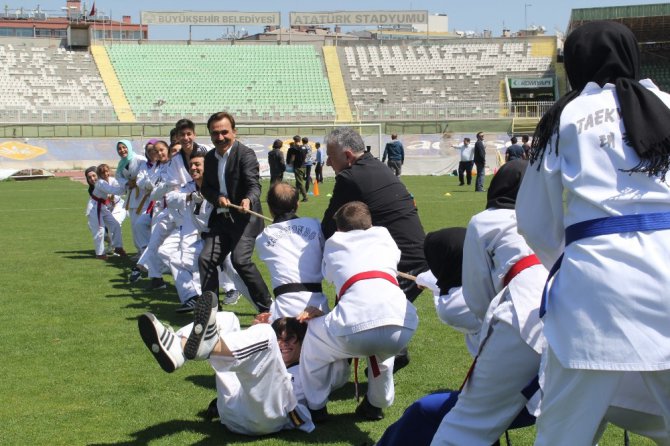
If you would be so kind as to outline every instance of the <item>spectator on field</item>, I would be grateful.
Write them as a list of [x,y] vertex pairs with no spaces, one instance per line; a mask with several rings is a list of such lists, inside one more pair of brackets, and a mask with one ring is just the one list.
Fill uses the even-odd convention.
[[270,172],[270,184],[283,181],[283,175],[286,169],[286,164],[284,155],[281,149],[283,145],[283,141],[276,139],[273,143],[271,151],[268,154],[268,161]]
[[470,138],[465,137],[461,145],[452,147],[455,149],[460,151],[460,157],[458,169],[459,186],[464,186],[464,172],[467,179],[467,185],[471,185],[473,165],[474,165],[474,147],[470,143]]
[[295,179],[295,185],[302,197],[302,201],[304,202],[308,201],[305,185],[306,173],[306,169],[304,165],[305,157],[305,153],[302,148],[300,136],[296,135],[293,138],[293,142],[291,143],[287,152],[287,164],[289,164],[293,167],[293,171]]
[[394,133],[391,136],[392,141],[388,142],[385,147],[382,158],[382,162],[383,164],[388,156],[388,166],[394,173],[397,177],[401,175],[402,166],[404,162],[404,145],[397,139],[398,135]]
[[484,192],[485,163],[486,157],[486,147],[484,141],[485,137],[483,132],[478,132],[476,135],[477,140],[475,144],[474,153],[474,163],[476,167],[477,171],[475,185],[475,192]]
[[305,159],[304,163],[305,169],[305,188],[308,193],[311,181],[312,182],[311,172],[314,161],[312,148],[307,137],[303,137],[301,141],[302,141],[302,148],[304,152]]
[[320,143],[316,141],[315,145],[316,153],[315,176],[318,183],[323,183],[323,176],[322,172],[323,170],[323,166],[325,162],[325,157]]
[[518,144],[518,140],[516,136],[514,136],[510,139],[511,145],[506,149],[505,156],[505,160],[506,162],[518,159],[525,159],[525,154],[524,150],[522,146]]

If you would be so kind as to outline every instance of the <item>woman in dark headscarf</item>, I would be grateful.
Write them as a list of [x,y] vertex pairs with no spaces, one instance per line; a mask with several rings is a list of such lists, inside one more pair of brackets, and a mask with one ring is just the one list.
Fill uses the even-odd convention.
[[[417,276],[417,285],[431,288],[434,292],[436,309],[441,320],[459,330],[470,334],[465,340],[472,355],[479,355],[468,384],[462,390],[432,394],[418,400],[409,407],[398,421],[389,427],[377,444],[381,446],[444,444],[462,445],[495,443],[504,430],[533,424],[534,419],[524,407],[527,400],[521,393],[538,370],[542,344],[537,299],[546,279],[546,270],[536,262],[524,260],[533,254],[516,231],[514,212],[517,192],[527,165],[525,160],[507,162],[494,177],[488,190],[487,209],[472,218],[467,228],[449,228],[427,234],[424,245],[424,252],[430,271]],[[486,340],[480,344],[480,330],[487,334]]]
[[478,336],[482,321],[473,315],[464,301],[462,291],[462,273],[463,251],[466,229],[461,227],[455,227],[438,230],[427,234],[424,243],[424,252],[430,271],[419,274],[416,281],[417,285],[432,289],[434,296],[434,302],[437,314],[441,321],[455,329],[465,334],[467,347],[472,356],[476,354],[478,343]]
[[[146,226],[142,219],[142,213],[144,209],[137,210],[142,207],[142,192],[137,185],[138,177],[140,173],[146,167],[147,160],[143,155],[137,154],[133,151],[133,147],[130,141],[126,140],[119,140],[116,145],[118,154],[120,158],[115,174],[116,179],[120,185],[127,187],[128,191],[126,199],[126,209],[130,218],[134,244],[139,254],[143,250],[147,243],[145,232]],[[147,143],[146,151],[150,143]]]
[[577,28],[565,40],[565,68],[573,90],[558,101],[539,123],[534,137],[531,167],[525,175],[516,206],[519,231],[547,267],[559,267],[543,302],[545,335],[549,346],[546,353],[546,381],[536,444],[569,445],[590,442],[626,371],[638,371],[660,405],[670,427],[670,309],[670,271],[667,266],[670,249],[670,189],[665,179],[670,163],[670,95],[662,92],[649,80],[640,80],[640,52],[634,34],[626,26],[612,22],[592,22]]
[[[515,206],[517,193],[528,164],[526,160],[514,160],[503,165],[493,179],[488,190],[486,209],[472,217],[468,225],[462,249],[462,297],[472,316],[480,325],[480,341],[477,345],[477,361],[454,407],[443,418],[433,438],[433,444],[447,444],[462,445],[495,443],[525,406],[528,400],[521,393],[538,371],[543,342],[539,317],[539,297],[548,273],[516,230]],[[446,279],[448,275],[436,268],[441,278]]]

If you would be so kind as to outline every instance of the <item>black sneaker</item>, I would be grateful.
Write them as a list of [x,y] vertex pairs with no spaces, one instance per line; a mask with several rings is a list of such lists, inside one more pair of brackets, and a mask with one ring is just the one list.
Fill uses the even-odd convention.
[[318,409],[314,409],[308,408],[309,411],[312,419],[312,422],[317,423],[321,423],[326,421],[329,417],[328,411],[327,410],[327,406],[322,407],[324,408]]
[[136,283],[141,277],[142,273],[140,269],[136,266],[135,265],[132,269],[130,274],[128,280],[131,283]]
[[218,402],[218,398],[214,398],[210,403],[204,414],[204,418],[209,421],[220,417],[217,404]]
[[395,357],[393,369],[393,374],[394,374],[400,370],[405,367],[410,363],[410,359],[409,354],[407,350],[404,351],[396,356]]
[[152,277],[150,286],[147,288],[151,291],[160,290],[166,289],[167,285],[163,279],[161,278],[153,278]]
[[381,408],[372,405],[368,400],[366,395],[356,409],[355,412],[356,415],[367,420],[374,421],[378,421],[384,419],[384,414]]
[[200,296],[193,296],[187,300],[179,307],[175,310],[175,312],[180,314],[193,312],[196,306],[196,303],[199,297]]
[[219,335],[216,320],[216,316],[218,309],[218,297],[215,292],[207,291],[196,301],[196,305],[194,311],[194,326],[184,348],[184,356],[188,359],[207,359],[219,339]]

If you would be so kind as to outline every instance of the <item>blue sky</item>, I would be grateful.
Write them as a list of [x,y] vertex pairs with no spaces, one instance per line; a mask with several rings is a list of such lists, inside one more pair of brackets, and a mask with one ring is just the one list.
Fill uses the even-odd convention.
[[[288,13],[292,11],[363,10],[428,10],[430,14],[445,13],[449,16],[449,31],[458,30],[480,32],[485,29],[493,30],[493,36],[499,36],[504,26],[514,31],[524,28],[526,17],[528,25],[544,26],[549,34],[554,34],[554,30],[564,31],[567,26],[571,9],[576,8],[635,5],[664,2],[650,1],[584,0],[543,1],[535,0],[484,0],[480,1],[416,0],[342,0],[325,3],[303,0],[255,0],[247,2],[229,2],[225,3],[220,0],[202,0],[187,2],[179,0],[146,1],[130,0],[95,0],[97,12],[111,13],[113,19],[119,20],[122,15],[131,15],[134,22],[139,22],[140,11],[162,10],[167,11],[179,11],[185,9],[203,11],[211,10],[281,12],[283,27],[288,25]],[[28,9],[34,8],[39,4],[42,10],[60,11],[65,5],[65,0],[32,0],[33,3],[23,3],[31,0],[11,0],[6,2],[12,11],[20,7]],[[151,26],[149,31],[151,39],[186,39],[188,35],[188,27]],[[193,37],[197,39],[207,37],[216,38],[226,31],[219,27],[193,27]],[[93,0],[85,0],[87,9],[90,9]],[[250,32],[259,32],[259,28],[250,28]]]

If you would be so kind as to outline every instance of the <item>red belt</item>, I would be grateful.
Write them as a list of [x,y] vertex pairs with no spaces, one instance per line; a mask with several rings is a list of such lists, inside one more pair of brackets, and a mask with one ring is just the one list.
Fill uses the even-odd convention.
[[357,282],[362,280],[373,279],[377,278],[384,279],[388,281],[397,286],[399,286],[397,279],[393,276],[385,272],[381,271],[366,271],[353,275],[341,286],[339,294],[336,299],[336,304],[348,290],[351,286]]
[[505,276],[503,283],[506,287],[511,281],[515,277],[524,270],[532,266],[537,265],[541,263],[538,257],[534,254],[522,258],[515,263],[510,269]]
[[[376,271],[367,271],[356,274],[352,276],[344,283],[340,289],[340,292],[336,298],[336,305],[342,297],[352,285],[361,280],[374,279],[384,279],[397,286],[399,285],[395,277],[383,271]],[[368,364],[374,378],[380,375],[379,366],[375,355],[368,357]],[[356,390],[356,398],[358,401],[358,358],[354,358],[354,379]]]
[[[510,269],[505,276],[503,283],[506,287],[511,281],[511,280],[524,270],[535,265],[541,264],[538,257],[534,254],[532,254],[518,260]],[[462,391],[467,382],[474,370],[478,358],[478,354],[474,359],[459,390]],[[488,338],[488,334],[482,342],[480,346],[480,352]]]
[[110,201],[107,199],[104,200],[100,198],[93,196],[91,196],[92,199],[97,202],[97,213],[98,221],[99,225],[102,225],[101,216],[101,211],[102,205],[108,205]]

